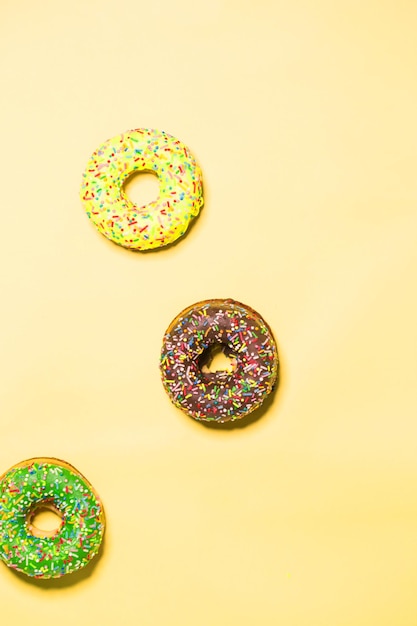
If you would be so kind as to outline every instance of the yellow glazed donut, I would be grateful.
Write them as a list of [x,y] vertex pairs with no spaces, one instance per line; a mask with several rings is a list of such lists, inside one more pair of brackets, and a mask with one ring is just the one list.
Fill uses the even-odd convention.
[[[197,216],[203,204],[202,179],[201,171],[190,151],[181,141],[163,131],[151,129],[135,129],[108,140],[93,153],[84,172],[81,190],[81,198],[88,216],[100,232],[109,239],[124,247],[136,250],[148,250],[171,244],[185,233],[192,218]],[[129,200],[124,191],[124,185],[129,177],[136,172],[151,172],[157,175],[159,182],[159,196],[155,201],[140,207]]]

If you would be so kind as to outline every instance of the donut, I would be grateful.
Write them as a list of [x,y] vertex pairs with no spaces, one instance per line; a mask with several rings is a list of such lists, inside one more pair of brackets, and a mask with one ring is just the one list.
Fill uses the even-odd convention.
[[[73,467],[67,463],[53,458],[34,458],[22,462],[9,469],[0,479],[0,557],[6,565],[31,577],[42,579],[56,578],[76,571],[86,566],[98,552],[102,541],[105,525],[104,511],[99,498],[88,481]],[[33,523],[36,512],[46,507],[58,514],[61,519],[60,527],[52,531],[39,530]]]
[[[158,248],[172,243],[185,233],[192,218],[197,216],[203,204],[202,179],[201,171],[190,151],[181,141],[163,131],[152,129],[135,129],[109,139],[95,151],[88,162],[83,177],[81,189],[81,199],[88,216],[103,235],[117,244],[133,250],[146,250]],[[143,206],[137,206],[126,195],[123,187],[129,177],[136,172],[152,172],[159,178],[159,195],[156,200]]]
[[[230,299],[214,299],[197,303],[185,309],[172,321],[164,335],[160,361],[160,367],[163,385],[173,404],[198,421],[223,423],[243,418],[259,407],[275,386],[278,372],[278,352],[272,332],[260,315],[250,307]],[[232,371],[226,370],[214,372],[206,371],[205,362],[216,345],[231,359]]]

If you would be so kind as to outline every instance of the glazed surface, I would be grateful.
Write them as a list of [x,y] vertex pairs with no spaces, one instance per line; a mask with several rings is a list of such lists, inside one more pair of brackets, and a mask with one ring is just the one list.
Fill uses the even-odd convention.
[[[4,474],[0,482],[0,556],[8,566],[35,578],[54,578],[71,573],[85,566],[98,552],[104,534],[104,513],[100,500],[86,479],[76,470],[67,464],[54,459],[32,459],[15,466]],[[31,533],[28,517],[33,507],[42,503],[50,503],[62,514],[62,524],[54,536],[38,537]]]
[[[164,337],[160,365],[164,387],[175,405],[197,420],[224,422],[244,417],[260,406],[275,385],[278,369],[278,357],[276,345],[271,331],[262,317],[251,308],[232,300],[210,300],[193,305],[181,313],[171,324]],[[234,371],[203,372],[201,368],[201,359],[206,350],[219,343],[226,354],[234,358],[236,364]]]
[[[192,218],[197,216],[203,203],[202,178],[201,171],[190,151],[181,141],[163,131],[151,129],[136,129],[117,136],[103,143],[93,154],[86,167],[81,188],[81,198],[88,216],[103,235],[114,242],[124,247],[139,250],[153,249],[172,243],[185,233]],[[159,195],[156,200],[144,206],[138,206],[126,196],[123,186],[131,174],[142,171],[155,173],[159,180]]]

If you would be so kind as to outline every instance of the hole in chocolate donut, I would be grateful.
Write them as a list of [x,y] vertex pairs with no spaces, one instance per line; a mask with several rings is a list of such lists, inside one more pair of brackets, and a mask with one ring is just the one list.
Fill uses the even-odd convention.
[[236,369],[236,357],[227,345],[219,343],[214,343],[203,351],[199,358],[198,364],[200,369],[203,373],[232,372]]
[[36,537],[51,537],[58,533],[63,523],[63,516],[59,509],[55,505],[52,501],[45,501],[34,504],[27,515],[27,523],[29,532]]
[[146,171],[144,172],[136,172],[129,177],[123,186],[124,192],[127,198],[137,206],[142,207],[157,199],[159,194],[159,180],[157,175],[152,172]]

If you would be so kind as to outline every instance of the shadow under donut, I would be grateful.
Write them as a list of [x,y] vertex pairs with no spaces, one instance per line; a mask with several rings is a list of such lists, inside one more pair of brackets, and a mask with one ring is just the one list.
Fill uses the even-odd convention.
[[238,429],[244,429],[259,421],[270,409],[276,398],[280,386],[281,378],[281,368],[279,364],[276,381],[273,389],[264,401],[260,407],[256,409],[247,416],[233,421],[232,420],[222,423],[213,421],[211,422],[199,421],[204,427],[215,430],[224,430],[228,431]]
[[104,545],[106,540],[104,536],[98,553],[88,564],[78,571],[56,578],[44,579],[31,577],[10,567],[6,568],[15,576],[23,582],[45,590],[54,589],[61,589],[71,587],[88,579],[94,572],[104,553]]
[[195,229],[196,225],[200,224],[201,218],[201,214],[204,209],[204,204],[200,210],[198,214],[190,221],[185,232],[174,241],[168,244],[158,247],[150,249],[140,250],[125,248],[124,249],[130,252],[134,252],[136,254],[148,254],[160,252],[166,250],[172,249],[179,245],[185,239],[190,235],[191,231]]
[[[116,243],[97,230],[96,235],[106,241],[110,249],[115,247],[123,251],[128,254],[132,254],[133,253],[139,256],[158,253],[166,250],[173,249],[187,238],[200,222],[203,223],[205,219],[205,207],[207,203],[208,191],[203,181],[202,183],[202,187],[204,202],[200,209],[198,214],[191,219],[184,233],[171,243],[161,246],[149,249],[139,249],[129,248]],[[140,172],[136,174],[140,176]]]

